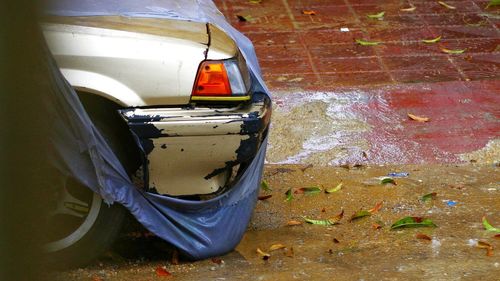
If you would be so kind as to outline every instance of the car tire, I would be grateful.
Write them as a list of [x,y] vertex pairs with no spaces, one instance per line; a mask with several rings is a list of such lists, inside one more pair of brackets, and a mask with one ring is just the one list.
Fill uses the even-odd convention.
[[[44,246],[48,256],[49,265],[56,268],[69,268],[87,265],[107,250],[111,245],[118,235],[122,226],[127,211],[124,207],[117,203],[109,205],[105,203],[99,195],[71,178],[65,178],[63,185],[63,191],[59,191],[54,205],[56,209],[61,209],[56,215],[77,216],[83,215],[79,223],[75,222],[67,223],[74,225],[72,229],[65,230],[61,223],[49,222],[48,241]],[[89,116],[124,167],[129,174],[139,166],[137,155],[130,153],[133,149],[124,146],[132,144],[123,140],[123,136],[127,134],[128,128],[120,118],[116,110],[118,106],[102,98],[84,94],[80,98]],[[68,222],[70,218],[66,218],[64,222]]]

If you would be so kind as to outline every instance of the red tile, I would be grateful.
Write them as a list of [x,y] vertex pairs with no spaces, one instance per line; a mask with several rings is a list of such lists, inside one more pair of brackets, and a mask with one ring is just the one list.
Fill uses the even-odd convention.
[[466,1],[452,1],[444,0],[444,2],[456,8],[454,9],[449,9],[439,4],[438,1],[412,1],[412,2],[416,8],[415,13],[422,14],[443,14],[448,13],[452,14],[459,13],[466,13],[481,12],[481,9],[470,0]]
[[321,78],[323,86],[326,90],[330,89],[334,89],[337,87],[360,86],[368,86],[389,84],[392,82],[390,78],[387,73],[381,71],[379,72],[370,72],[348,73],[322,74],[321,73]]
[[442,52],[437,44],[426,44],[419,42],[399,42],[395,43],[388,43],[377,46],[379,54],[384,57],[387,56],[412,56],[419,55],[421,56],[426,55],[430,55],[441,54]]
[[262,60],[284,60],[282,59],[288,60],[291,58],[296,58],[307,57],[306,50],[299,44],[295,43],[295,44],[282,45],[264,46],[256,46],[255,48],[258,58]]
[[293,74],[276,75],[272,74],[264,74],[264,79],[267,85],[271,91],[278,90],[282,90],[286,91],[295,90],[298,88],[302,89],[318,87],[321,87],[320,83],[314,74],[310,73],[297,73]]
[[471,55],[467,55],[453,56],[452,58],[454,62],[457,66],[469,79],[473,80],[496,79],[500,79],[500,55],[494,54],[475,54]]
[[445,39],[464,39],[485,38],[500,38],[500,32],[494,28],[489,26],[485,27],[461,26],[441,26],[437,27],[432,27],[431,30],[436,34],[441,35]]
[[393,78],[399,83],[414,83],[431,82],[454,81],[458,81],[463,80],[457,70],[445,70],[437,68],[438,69],[423,70],[401,71],[396,71],[390,72]]
[[319,45],[310,47],[309,50],[312,57],[319,58],[338,58],[343,57],[341,58],[364,57],[375,56],[375,50],[378,46],[373,47],[356,45],[354,42],[350,44],[326,45]]
[[275,32],[248,32],[244,34],[252,41],[255,46],[269,46],[282,45],[293,44],[300,41],[300,33],[297,31],[277,31]]
[[307,58],[300,57],[298,58],[292,58],[277,60],[272,60],[260,59],[259,63],[262,69],[263,74],[264,73],[278,75],[290,74],[301,73],[312,73],[313,71]]
[[309,9],[336,6],[344,6],[346,5],[344,0],[286,0],[289,6],[293,8]]
[[314,46],[328,44],[350,43],[354,42],[355,38],[361,38],[363,35],[362,31],[358,29],[349,30],[348,32],[341,32],[340,29],[320,29],[316,30],[310,30],[304,31],[300,33],[303,41],[306,45],[310,46]]
[[385,28],[389,29],[398,28],[411,28],[424,27],[425,23],[421,20],[417,14],[405,14],[403,15],[386,15],[383,20],[371,19],[364,16],[360,17],[360,20],[363,25],[368,28],[374,27],[377,28]]
[[352,72],[375,71],[383,71],[379,64],[378,59],[374,57],[370,58],[323,58],[315,58],[314,63],[318,72],[322,73],[335,72]]
[[367,32],[369,36],[377,41],[385,42],[394,41],[421,41],[422,39],[433,38],[433,34],[425,28],[367,28]]
[[497,53],[500,57],[500,38],[496,39],[476,39],[454,40],[443,40],[440,45],[448,49],[466,49],[466,54],[477,53]]
[[448,58],[444,55],[438,55],[436,56],[417,56],[395,57],[383,57],[382,59],[386,67],[391,71],[403,71],[430,70],[434,69],[445,70],[449,70],[454,71],[455,67],[449,62]]

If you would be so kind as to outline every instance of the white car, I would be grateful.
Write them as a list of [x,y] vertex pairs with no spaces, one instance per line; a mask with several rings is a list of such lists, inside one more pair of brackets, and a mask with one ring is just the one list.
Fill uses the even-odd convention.
[[[265,93],[251,91],[254,80],[236,43],[224,32],[212,24],[169,19],[131,18],[116,16],[97,16],[73,17],[51,16],[43,19],[42,26],[47,43],[64,76],[77,92],[86,110],[138,187],[159,194],[199,200],[210,198],[231,188],[232,180],[253,159],[261,144],[269,125],[271,113],[271,101]],[[56,259],[63,259],[70,264],[83,264],[96,257],[113,241],[121,226],[125,211],[121,206],[103,204],[101,197],[69,177],[58,195],[50,221],[59,226],[51,233],[46,247]],[[139,149],[135,137],[139,139],[145,151]]]

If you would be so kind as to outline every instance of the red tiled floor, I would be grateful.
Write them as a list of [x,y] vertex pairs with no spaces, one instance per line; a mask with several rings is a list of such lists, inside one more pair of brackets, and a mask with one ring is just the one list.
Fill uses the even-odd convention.
[[[500,137],[500,107],[500,20],[498,16],[500,8],[485,9],[488,0],[443,0],[457,9],[448,9],[433,0],[263,0],[261,4],[250,4],[245,0],[215,0],[236,27],[245,33],[254,41],[266,82],[271,90],[291,93],[328,92],[341,95],[352,90],[363,96],[363,102],[355,102],[349,110],[358,115],[373,128],[359,137],[367,140],[371,147],[366,151],[378,163],[394,162],[409,163],[438,162],[459,162],[461,158],[455,153],[464,153],[482,148],[488,141]],[[408,112],[432,118],[430,123],[420,123],[407,120]],[[355,43],[355,38],[382,42],[376,46],[362,46]],[[251,15],[253,20],[243,23],[236,20],[236,14]],[[464,54],[447,54],[441,49],[465,49]],[[421,39],[432,39],[440,35],[442,41],[432,44],[424,44]],[[383,20],[371,19],[366,16],[385,11]],[[302,10],[315,10],[316,16],[304,15]],[[417,8],[413,11],[400,11],[412,5]]]

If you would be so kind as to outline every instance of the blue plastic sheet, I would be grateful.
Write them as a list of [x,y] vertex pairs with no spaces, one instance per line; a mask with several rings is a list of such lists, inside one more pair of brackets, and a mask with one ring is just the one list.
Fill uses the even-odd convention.
[[[267,137],[263,142],[257,154],[248,167],[231,189],[218,197],[205,201],[189,201],[142,191],[134,186],[116,157],[106,142],[93,125],[72,88],[63,78],[54,62],[51,63],[55,79],[53,83],[58,89],[58,94],[51,103],[51,117],[54,121],[53,142],[58,153],[54,156],[55,162],[66,175],[75,177],[102,197],[108,203],[118,202],[127,208],[148,230],[172,244],[193,259],[200,259],[223,254],[234,249],[241,239],[245,231],[257,200],[267,145]],[[253,47],[250,41],[227,23],[212,1],[192,0],[172,1],[162,0],[78,0],[47,0],[46,13],[63,16],[83,16],[116,15],[131,17],[173,18],[214,24],[234,39],[247,62],[250,70],[256,80],[253,84],[254,91],[269,93],[263,81]]]

